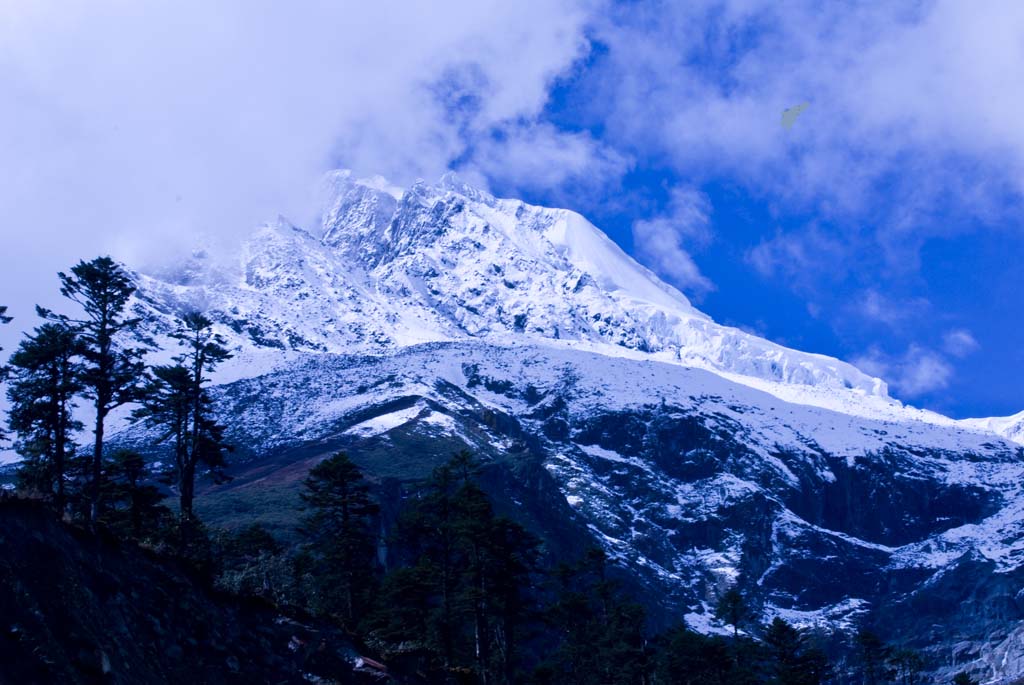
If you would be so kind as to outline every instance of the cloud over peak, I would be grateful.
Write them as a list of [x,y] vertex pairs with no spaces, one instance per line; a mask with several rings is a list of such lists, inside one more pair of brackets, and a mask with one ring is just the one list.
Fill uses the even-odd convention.
[[[235,235],[280,212],[301,223],[311,213],[317,178],[339,164],[406,183],[418,177],[437,177],[457,160],[483,174],[528,175],[543,167],[551,184],[582,171],[593,157],[614,167],[617,159],[586,136],[564,135],[539,121],[552,81],[588,52],[584,30],[592,4],[585,1],[507,3],[492,1],[344,3],[246,1],[150,3],[39,2],[0,4],[0,87],[9,95],[0,111],[0,213],[17,229],[7,249],[47,263],[49,272],[84,254],[111,250],[123,258],[165,253],[172,242],[192,243],[197,233]],[[520,152],[523,145],[536,148],[535,159]],[[495,151],[493,131],[505,136]],[[7,293],[18,286],[0,282]]]

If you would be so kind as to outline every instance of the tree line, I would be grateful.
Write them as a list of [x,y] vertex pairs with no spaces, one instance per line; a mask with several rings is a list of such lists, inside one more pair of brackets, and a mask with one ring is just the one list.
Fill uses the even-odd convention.
[[[388,537],[380,537],[380,507],[366,478],[344,452],[319,461],[302,484],[301,498],[305,512],[298,525],[299,547],[290,549],[257,524],[224,536],[217,584],[233,593],[264,598],[278,606],[295,606],[335,621],[357,635],[398,672],[418,674],[419,682],[494,685],[821,685],[827,683],[867,685],[939,685],[926,677],[926,664],[919,652],[887,644],[870,630],[859,630],[842,650],[814,630],[798,628],[778,616],[762,626],[747,598],[735,587],[721,593],[713,607],[713,623],[721,627],[716,634],[699,634],[684,623],[657,633],[651,632],[645,611],[612,576],[613,565],[604,551],[594,547],[575,560],[545,563],[542,542],[516,522],[497,514],[478,477],[483,465],[467,451],[455,455],[414,491]],[[948,681],[956,685],[978,685],[966,672]]]
[[[819,637],[776,616],[768,626],[758,626],[745,598],[735,587],[721,594],[714,609],[717,623],[731,629],[721,634],[702,635],[684,625],[652,635],[644,606],[632,600],[614,578],[608,556],[597,548],[572,561],[546,559],[542,542],[515,521],[497,514],[478,480],[481,464],[468,452],[457,454],[416,488],[386,536],[370,483],[343,452],[315,465],[302,485],[297,544],[285,544],[257,524],[237,531],[209,531],[194,513],[196,479],[201,476],[224,480],[225,455],[230,452],[210,388],[211,374],[232,355],[203,312],[182,312],[170,336],[177,348],[166,364],[148,364],[146,358],[159,350],[129,307],[136,288],[129,274],[109,257],[99,257],[58,274],[61,294],[75,307],[73,316],[37,307],[40,323],[25,335],[0,371],[0,380],[7,383],[9,437],[22,459],[17,470],[17,491],[44,499],[65,521],[113,532],[131,543],[147,545],[184,561],[221,589],[289,610],[309,613],[343,626],[388,663],[399,681],[438,683],[569,685],[816,685],[833,682],[923,684],[924,662],[916,652],[891,647],[866,630],[856,635],[843,663],[833,663]],[[108,451],[107,431],[113,411],[155,429],[154,440],[170,454],[169,466],[158,471],[136,451]],[[81,444],[83,407],[91,421],[92,445]],[[970,685],[976,682],[963,672],[952,683]],[[169,491],[177,500],[173,510],[164,503]],[[12,321],[0,306],[0,325]]]

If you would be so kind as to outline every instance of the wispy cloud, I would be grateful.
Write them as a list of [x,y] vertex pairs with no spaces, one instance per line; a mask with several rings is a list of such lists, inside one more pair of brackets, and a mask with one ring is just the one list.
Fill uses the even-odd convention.
[[551,198],[564,200],[566,204],[579,204],[581,193],[589,195],[595,202],[601,200],[608,187],[618,182],[631,163],[628,158],[585,132],[566,132],[546,123],[537,123],[528,127],[514,123],[499,127],[489,136],[475,143],[471,156],[461,165],[460,174],[483,186],[493,183],[518,190],[541,191]]
[[901,355],[889,355],[877,348],[872,348],[865,354],[852,360],[853,364],[868,373],[883,378],[900,396],[913,399],[947,388],[954,374],[954,368],[942,355],[917,345],[912,345]]
[[801,291],[813,291],[821,281],[835,281],[844,278],[852,266],[848,258],[851,248],[842,238],[820,228],[815,224],[811,224],[798,231],[784,232],[778,229],[773,236],[764,239],[746,253],[745,259],[762,278],[783,279]]
[[635,254],[640,261],[680,288],[698,297],[713,289],[715,285],[703,275],[687,249],[686,245],[699,246],[711,239],[710,219],[711,205],[705,195],[691,188],[672,188],[665,212],[654,217],[634,222],[632,228]]
[[963,329],[954,329],[945,333],[943,337],[943,348],[947,354],[957,358],[963,358],[975,352],[980,349],[980,345],[970,331]]
[[895,298],[885,294],[874,288],[869,288],[857,298],[854,310],[862,318],[887,325],[891,328],[900,328],[909,324],[927,313],[931,308],[931,303],[925,298],[920,297],[912,298]]

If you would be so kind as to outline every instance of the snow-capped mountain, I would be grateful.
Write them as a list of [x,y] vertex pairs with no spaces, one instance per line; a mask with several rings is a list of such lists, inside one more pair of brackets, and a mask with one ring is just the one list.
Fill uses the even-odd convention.
[[[236,260],[224,265],[198,252],[190,263],[139,278],[145,299],[163,313],[196,306],[213,313],[240,350],[307,352],[376,352],[421,342],[477,338],[504,345],[534,340],[709,369],[796,401],[832,407],[860,415],[888,417],[905,413],[900,403],[888,397],[886,383],[834,358],[791,350],[735,328],[719,325],[693,307],[684,295],[641,266],[578,213],[496,198],[446,175],[437,186],[418,183],[403,193],[380,179],[363,181],[342,170],[327,177],[328,194],[321,225],[307,231],[281,218],[251,234]],[[906,409],[922,420],[944,422],[942,417]]]
[[[355,180],[348,171],[337,171],[325,178],[325,202],[320,226],[306,230],[279,218],[251,233],[235,258],[220,262],[199,250],[188,263],[138,276],[146,310],[158,309],[157,322],[181,310],[196,308],[209,312],[236,347],[240,360],[224,377],[252,376],[300,353],[376,353],[422,342],[479,339],[506,346],[536,341],[640,359],[651,359],[711,370],[784,399],[864,417],[954,425],[948,417],[906,406],[888,395],[886,383],[834,358],[789,349],[732,327],[720,325],[693,307],[683,294],[640,265],[578,213],[496,198],[465,184],[450,173],[434,186],[421,182],[404,192],[381,179]],[[1024,429],[1018,417],[970,420],[959,425],[998,434],[1024,444]]]
[[[419,183],[402,192],[380,179],[361,181],[339,171],[329,177],[321,226],[304,230],[281,219],[252,233],[237,258],[223,263],[199,252],[188,264],[139,276],[138,308],[158,336],[168,330],[176,312],[196,307],[210,314],[238,354],[218,393],[243,462],[235,482],[209,492],[229,509],[264,515],[238,504],[254,488],[294,487],[294,480],[272,476],[344,447],[369,473],[409,481],[421,476],[453,449],[466,446],[489,458],[502,475],[491,492],[556,548],[564,540],[588,539],[606,549],[658,610],[706,631],[717,629],[708,609],[722,588],[738,582],[766,618],[776,615],[830,630],[844,630],[873,614],[895,638],[927,650],[938,670],[969,667],[988,679],[1024,673],[1024,613],[1015,596],[1024,580],[1024,451],[1010,440],[1022,438],[1021,419],[956,421],[890,399],[884,383],[835,358],[795,351],[712,321],[576,213],[492,197],[448,175],[436,185]],[[142,443],[139,427],[122,437]],[[935,624],[955,626],[938,635]]]

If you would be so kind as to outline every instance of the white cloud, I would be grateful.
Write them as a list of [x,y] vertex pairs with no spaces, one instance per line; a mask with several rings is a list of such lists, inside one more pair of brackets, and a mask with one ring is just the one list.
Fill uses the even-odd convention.
[[955,329],[947,331],[943,337],[943,349],[950,355],[954,357],[961,358],[968,356],[979,349],[980,345],[969,330],[963,329]]
[[801,231],[791,232],[777,231],[772,237],[764,239],[746,253],[745,260],[764,278],[784,278],[802,290],[809,290],[820,280],[830,280],[842,278],[851,266],[847,258],[849,246],[837,237],[811,224]]
[[881,323],[893,328],[898,328],[902,327],[926,314],[931,307],[931,303],[925,298],[900,299],[892,297],[873,288],[869,288],[860,297],[856,304],[855,311],[862,318]]
[[691,188],[675,188],[671,190],[665,213],[650,219],[635,221],[632,227],[635,254],[640,261],[677,286],[698,296],[715,288],[710,280],[703,275],[684,245],[700,245],[710,240],[710,218],[711,206],[706,196]]
[[550,124],[538,124],[527,128],[515,126],[500,130],[499,135],[480,142],[474,150],[471,160],[460,173],[465,176],[478,175],[478,183],[498,182],[514,188],[544,191],[557,197],[560,189],[574,194],[578,203],[578,192],[598,193],[620,178],[629,166],[629,161],[621,154],[597,141],[589,133],[569,133],[560,131]]
[[877,348],[872,348],[865,354],[850,361],[865,372],[885,379],[898,395],[907,398],[916,398],[947,387],[953,377],[954,369],[942,355],[917,345],[911,345],[903,354],[895,356],[886,354]]
[[[594,78],[594,108],[606,108],[609,133],[643,150],[664,154],[679,171],[694,179],[724,174],[797,204],[809,203],[817,212],[856,213],[872,210],[873,183],[903,181],[909,191],[900,200],[924,209],[935,195],[963,190],[961,200],[980,213],[989,209],[983,183],[967,187],[952,160],[968,158],[987,179],[1024,191],[1024,131],[1017,122],[1024,107],[1024,91],[1014,85],[1024,81],[1024,5],[1011,1],[970,3],[948,0],[920,3],[842,3],[826,5],[808,0],[781,3],[764,0],[697,0],[688,3],[658,2],[626,5],[602,24],[596,36],[609,46],[609,57]],[[810,105],[788,132],[780,124],[781,111],[805,100]]]
[[[473,165],[472,151],[499,129],[512,141],[537,142],[544,154],[541,164],[517,150],[510,160],[509,174],[530,172],[542,165],[551,183],[614,157],[591,140],[537,125],[553,80],[586,54],[585,26],[592,8],[590,0],[514,3],[483,1],[340,3],[245,0],[126,3],[113,0],[36,0],[0,3],[0,187],[0,209],[6,252],[33,266],[28,274],[0,271],[0,293],[16,315],[27,318],[29,304],[55,288],[55,270],[104,251],[132,260],[169,254],[179,242],[191,244],[197,232],[233,237],[280,212],[301,223],[309,212],[319,174],[337,165],[349,166],[364,174],[382,173],[398,183],[437,177],[456,160]],[[485,155],[479,166],[492,173],[496,155]]]

